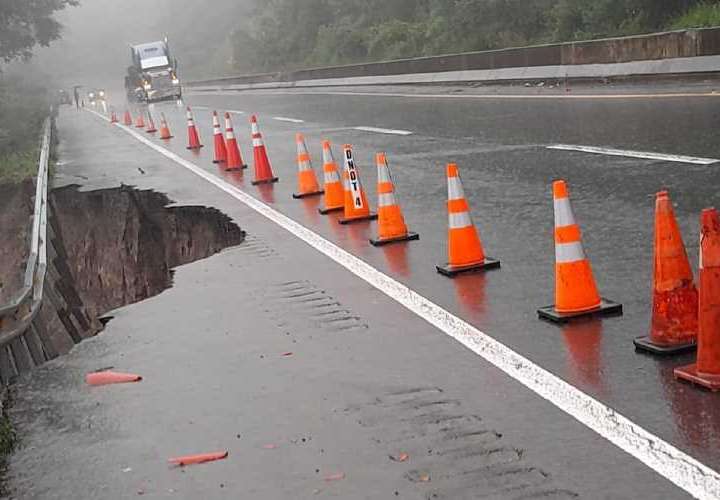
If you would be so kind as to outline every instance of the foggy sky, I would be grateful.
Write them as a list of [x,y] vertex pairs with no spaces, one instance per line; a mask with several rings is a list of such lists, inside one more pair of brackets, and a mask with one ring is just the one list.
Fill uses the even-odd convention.
[[129,45],[158,40],[168,34],[173,55],[179,62],[180,79],[198,78],[209,72],[214,74],[231,72],[225,65],[231,53],[226,40],[231,31],[245,23],[244,13],[248,12],[255,0],[81,0],[81,5],[58,13],[57,18],[64,25],[63,38],[53,43],[51,47],[37,49],[32,65],[51,76],[57,83],[65,86],[75,84],[112,88],[122,88],[124,74],[130,63]]

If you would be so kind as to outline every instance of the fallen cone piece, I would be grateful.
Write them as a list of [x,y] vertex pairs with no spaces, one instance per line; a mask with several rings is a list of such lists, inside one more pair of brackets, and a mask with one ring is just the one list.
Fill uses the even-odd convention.
[[390,455],[389,457],[392,461],[399,462],[404,462],[408,460],[409,458],[409,454],[403,452],[396,455]]
[[229,453],[228,451],[221,451],[219,452],[214,452],[202,454],[182,456],[168,459],[168,462],[177,465],[182,466],[202,463],[224,459],[228,457]]
[[86,383],[90,385],[97,386],[113,384],[136,382],[141,381],[142,377],[138,375],[126,373],[107,371],[103,371],[86,374]]
[[667,190],[656,194],[654,249],[653,304],[649,336],[633,339],[636,349],[655,354],[664,354],[669,355],[695,349],[698,329],[698,294],[693,279],[693,275],[678,224],[675,217],[671,201]]
[[338,473],[336,474],[328,475],[323,479],[327,482],[335,481],[344,479],[346,474],[342,473]]

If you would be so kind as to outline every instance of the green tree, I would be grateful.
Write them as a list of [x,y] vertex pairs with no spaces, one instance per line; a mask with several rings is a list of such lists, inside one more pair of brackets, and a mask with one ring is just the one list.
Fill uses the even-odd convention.
[[0,60],[7,62],[20,58],[27,59],[31,57],[33,48],[37,46],[47,46],[53,41],[59,38],[61,33],[61,26],[54,17],[55,12],[71,5],[77,5],[79,0],[0,0]]

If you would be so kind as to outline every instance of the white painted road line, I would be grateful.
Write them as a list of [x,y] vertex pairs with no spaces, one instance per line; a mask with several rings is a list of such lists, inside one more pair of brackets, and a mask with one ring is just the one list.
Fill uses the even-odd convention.
[[[344,250],[292,219],[274,209],[242,190],[207,172],[197,165],[183,158],[130,128],[119,123],[115,125],[142,143],[197,175],[246,205],[328,257],[507,374],[528,388],[693,496],[701,499],[720,498],[720,474],[573,386],[547,371],[450,312]],[[97,112],[89,111],[105,120],[110,121]]]
[[383,134],[398,135],[405,136],[412,135],[414,132],[404,130],[400,130],[388,129],[374,127],[362,126],[352,128],[355,130],[378,133]]
[[720,162],[718,159],[696,157],[636,151],[578,145],[573,145],[558,144],[547,146],[547,149],[569,151],[573,151],[613,156],[617,156],[664,161],[685,163],[703,165],[708,165]]
[[[210,110],[211,108],[207,106],[197,105],[193,106],[190,106],[194,109],[199,109]],[[245,112],[244,111],[232,110],[224,110],[229,113],[234,114],[245,114]]]
[[296,123],[304,123],[304,120],[292,118],[284,117],[273,117],[274,120],[285,122]]

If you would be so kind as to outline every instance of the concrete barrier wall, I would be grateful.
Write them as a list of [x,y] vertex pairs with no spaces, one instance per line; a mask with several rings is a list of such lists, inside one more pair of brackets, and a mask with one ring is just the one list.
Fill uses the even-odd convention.
[[317,80],[347,79],[360,77],[478,71],[483,70],[501,70],[511,68],[528,68],[552,66],[602,65],[632,62],[720,55],[720,28],[701,29],[677,31],[627,37],[524,47],[369,63],[230,77],[191,82],[186,85],[191,87],[204,86],[244,85]]

